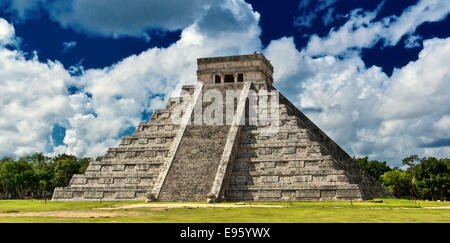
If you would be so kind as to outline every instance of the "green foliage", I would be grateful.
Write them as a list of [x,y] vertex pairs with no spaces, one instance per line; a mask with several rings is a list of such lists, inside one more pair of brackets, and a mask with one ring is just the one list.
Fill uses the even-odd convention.
[[439,199],[441,200],[450,198],[450,159],[437,159],[433,157],[423,158],[420,163],[416,165],[412,171],[413,175],[415,179],[415,185],[420,196],[423,198],[434,200]]
[[356,158],[355,161],[372,176],[376,179],[379,180],[380,176],[386,173],[387,172],[392,170],[387,164],[384,160],[384,162],[376,161],[378,160],[373,160],[369,161],[367,156],[362,158]]
[[402,160],[402,164],[408,166],[409,168],[413,168],[415,166],[420,163],[420,159],[418,155],[412,155],[408,157],[407,157]]
[[396,169],[389,171],[382,175],[381,175],[380,179],[381,179],[383,185],[386,186],[393,195],[398,198],[410,198],[413,187],[412,182],[412,176],[410,173]]
[[408,167],[406,171],[394,171],[388,172],[380,178],[382,182],[397,197],[436,200],[448,200],[450,197],[450,159],[447,158],[439,159],[432,157],[424,158],[420,159],[418,155],[412,155],[402,160],[402,164]]
[[41,153],[36,153],[32,155],[16,159],[6,157],[0,160],[0,198],[12,199],[13,198],[46,198],[51,197],[55,187],[67,186],[74,174],[84,173],[87,167],[92,160],[91,158],[78,158],[72,155],[62,154],[52,158],[45,156]]

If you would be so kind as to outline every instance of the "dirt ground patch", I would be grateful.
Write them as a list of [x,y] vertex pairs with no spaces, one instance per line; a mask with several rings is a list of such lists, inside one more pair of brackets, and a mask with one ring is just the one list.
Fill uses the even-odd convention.
[[51,212],[18,212],[4,213],[0,213],[0,217],[60,217],[79,218],[77,217],[84,218],[108,217],[124,216],[125,215],[117,212],[94,211],[53,211]]
[[274,208],[280,208],[285,206],[279,205],[249,205],[217,204],[192,204],[182,203],[178,204],[174,203],[168,204],[155,204],[151,203],[149,204],[136,204],[120,206],[116,206],[108,208],[98,208],[100,209],[109,210],[122,209],[143,208],[232,208],[253,207]]

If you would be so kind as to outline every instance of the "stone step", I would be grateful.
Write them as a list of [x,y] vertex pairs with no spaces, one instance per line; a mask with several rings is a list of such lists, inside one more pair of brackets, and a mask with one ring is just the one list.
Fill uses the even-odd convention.
[[82,177],[75,177],[75,176],[72,178],[98,178],[102,177],[119,178],[152,178],[157,177],[160,171],[159,169],[149,169],[147,170],[130,170],[116,171],[112,170],[94,171],[86,171],[86,173],[82,175],[84,176]]
[[271,177],[273,178],[283,176],[283,177],[290,176],[294,177],[297,176],[309,176],[311,175],[316,176],[339,175],[343,175],[347,176],[347,174],[344,170],[340,170],[330,167],[322,166],[324,167],[308,168],[296,168],[282,169],[268,168],[264,167],[257,170],[233,170],[230,176],[246,176],[259,177],[263,176],[267,177]]
[[163,124],[150,123],[152,124],[145,123],[139,124],[139,125],[136,130],[134,135],[138,135],[143,134],[150,136],[156,136],[154,137],[163,136],[167,136],[164,134],[169,134],[171,137],[173,133],[177,133],[179,128],[179,124],[173,124],[170,122]]
[[96,173],[99,172],[103,173],[114,172],[138,172],[157,173],[160,169],[163,163],[160,163],[156,164],[90,164],[86,170],[86,174]]
[[227,200],[247,200],[270,201],[288,201],[292,200],[297,201],[317,201],[340,200],[349,200],[362,201],[360,189],[357,185],[355,186],[350,185],[345,187],[341,186],[332,186],[326,187],[322,186],[318,187],[309,187],[275,188],[253,187],[249,187],[241,188],[237,187],[227,188],[226,193]]
[[118,187],[122,188],[130,185],[134,185],[149,188],[153,186],[155,179],[150,177],[144,178],[127,178],[113,177],[115,178],[107,177],[101,177],[99,178],[88,178],[84,181],[80,179],[70,183],[70,188],[76,188],[81,187],[88,188],[111,187]]
[[170,146],[170,145],[173,141],[173,137],[159,137],[157,138],[135,138],[127,140],[122,140],[120,144],[119,143],[119,148],[130,148],[132,149],[136,147],[147,148],[158,148],[162,146]]
[[151,160],[147,158],[140,158],[120,159],[105,159],[105,158],[100,161],[93,161],[89,164],[92,165],[140,165],[157,166],[163,163],[164,163],[164,159],[153,159]]
[[78,188],[56,188],[53,196],[52,201],[98,201],[102,200],[107,201],[117,201],[140,200],[145,200],[148,188],[142,187],[132,187],[110,188],[96,188],[80,187]]
[[160,192],[157,201],[205,201],[207,195],[210,191],[216,174],[226,140],[227,135],[229,130],[229,126],[197,126],[189,125],[186,130],[168,173]]
[[[242,141],[242,139],[241,138],[240,148],[245,149],[252,148],[256,149],[261,148],[303,148],[321,148],[322,145],[318,142],[310,141],[305,139],[304,141],[298,141],[292,140],[282,141],[281,139],[261,140],[262,139],[246,140]],[[292,151],[293,154],[296,151]]]

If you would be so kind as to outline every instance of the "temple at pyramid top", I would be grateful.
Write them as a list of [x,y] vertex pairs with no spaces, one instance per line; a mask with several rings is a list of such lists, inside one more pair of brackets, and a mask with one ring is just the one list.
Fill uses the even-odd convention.
[[197,61],[198,68],[197,73],[198,81],[206,84],[217,83],[233,83],[249,81],[263,81],[271,83],[273,82],[273,67],[270,62],[262,54],[254,53],[255,54],[246,55],[226,56],[218,57],[198,58]]

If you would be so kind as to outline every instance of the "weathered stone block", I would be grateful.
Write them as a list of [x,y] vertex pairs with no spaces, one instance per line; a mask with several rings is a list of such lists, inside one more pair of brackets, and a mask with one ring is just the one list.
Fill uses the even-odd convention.
[[301,168],[305,166],[304,163],[304,161],[291,161],[290,163],[290,167],[295,168]]
[[269,182],[278,182],[279,178],[279,176],[261,176],[261,181],[266,183]]
[[279,179],[280,184],[292,184],[297,181],[296,178],[297,177],[289,176],[280,176]]
[[162,157],[166,157],[168,153],[168,151],[157,151],[157,156]]
[[55,190],[53,197],[56,198],[72,198],[73,196],[72,191],[65,191]]
[[295,198],[296,194],[295,190],[289,191],[285,191],[283,190],[281,194],[281,200],[286,201],[295,201]]
[[140,178],[125,178],[124,181],[124,183],[129,184],[139,184],[140,182]]
[[310,175],[298,175],[300,176],[295,176],[295,180],[298,182],[311,182],[312,180],[312,176]]
[[327,198],[331,198],[336,196],[336,191],[334,190],[321,190],[321,197]]
[[273,147],[272,149],[271,147],[272,153],[273,154],[271,155],[276,156],[281,154],[281,148],[277,147]]
[[84,194],[84,198],[91,199],[102,199],[103,197],[103,192],[99,191],[86,191]]
[[288,138],[288,133],[284,132],[279,132],[277,135],[277,139],[280,140],[287,140]]
[[124,137],[121,142],[120,144],[123,145],[127,145],[131,144],[131,138],[128,138]]
[[98,178],[88,178],[86,182],[86,186],[87,185],[91,186],[97,184]]
[[118,199],[130,199],[134,198],[136,193],[134,192],[136,191],[120,191],[115,193],[115,198]]
[[153,179],[151,178],[141,178],[141,183],[139,184],[144,185],[152,185],[153,183]]
[[258,196],[261,198],[280,198],[281,196],[281,191],[279,190],[260,190]]
[[115,193],[112,191],[105,191],[103,195],[103,200],[113,200],[115,199],[114,196]]
[[256,136],[256,139],[259,140],[267,140],[270,138],[267,136],[263,136],[260,135]]
[[87,183],[87,179],[85,178],[80,178],[74,177],[72,178],[70,183],[74,185],[82,185]]
[[72,191],[73,198],[76,199],[83,199],[84,193],[83,191]]
[[276,166],[275,162],[265,162],[264,164],[264,168],[275,168]]
[[137,172],[138,171],[147,171],[149,169],[149,165],[147,164],[137,164],[135,168]]
[[287,167],[288,169],[289,162],[287,161],[277,161],[279,162],[275,162],[275,167],[278,169],[282,170],[286,170]]
[[313,179],[312,181],[315,182],[326,182],[327,180],[327,176],[322,176],[315,175],[314,174]]
[[105,178],[107,177],[101,177],[103,178],[98,178],[98,179],[97,183],[100,184],[112,184],[114,182],[114,178],[109,178],[111,177]]
[[295,154],[296,152],[296,147],[292,146],[288,147],[284,147],[282,150],[282,153],[285,154]]
[[116,157],[116,153],[114,152],[109,151],[105,154],[104,158],[115,158]]
[[304,164],[305,167],[311,167],[318,166],[318,161],[316,160],[313,160],[309,161],[305,161]]
[[89,171],[101,171],[102,167],[102,165],[98,165],[90,164],[86,170]]
[[261,155],[268,155],[272,153],[272,149],[270,148],[259,148],[258,150],[258,154]]
[[125,152],[124,156],[126,157],[124,158],[132,158],[136,156],[136,152],[132,151],[127,151],[129,152]]
[[156,151],[144,151],[144,157],[156,157],[157,155]]
[[328,175],[328,181],[333,182],[348,182],[349,180],[347,176],[343,175]]
[[306,189],[304,190],[297,190],[296,193],[296,197],[299,198],[319,198],[320,196],[320,190],[314,190]]
[[142,139],[138,139],[138,144],[148,144],[148,139],[144,138],[140,138]]
[[344,198],[356,198],[361,197],[361,194],[359,190],[355,189],[346,189],[342,190],[338,190],[336,191],[337,197]]
[[112,165],[112,171],[124,171],[125,169],[125,165],[123,164],[114,164],[116,165]]

